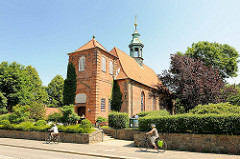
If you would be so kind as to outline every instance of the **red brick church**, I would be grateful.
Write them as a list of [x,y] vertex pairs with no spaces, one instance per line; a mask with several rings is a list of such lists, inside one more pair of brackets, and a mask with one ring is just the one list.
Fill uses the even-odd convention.
[[119,83],[121,91],[123,94],[123,104],[120,112],[127,112],[129,116],[144,111],[160,110],[159,100],[149,96],[150,91],[159,81],[157,76],[154,71],[143,63],[143,45],[140,39],[140,35],[137,31],[137,25],[135,21],[135,30],[132,35],[132,39],[129,45],[130,55],[115,47],[110,51],[104,48],[99,42],[95,40],[95,37],[87,43],[75,51],[68,54],[69,56],[69,62],[73,63],[76,69],[77,79],[77,85],[75,105],[75,111],[80,115],[85,114],[86,118],[93,122],[100,116],[103,117],[107,117],[111,109],[110,101],[113,82],[114,79]]

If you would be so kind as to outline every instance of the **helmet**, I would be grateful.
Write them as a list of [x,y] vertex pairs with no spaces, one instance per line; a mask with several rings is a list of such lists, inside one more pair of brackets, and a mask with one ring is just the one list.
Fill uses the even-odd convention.
[[151,127],[156,127],[156,125],[155,124],[151,124]]

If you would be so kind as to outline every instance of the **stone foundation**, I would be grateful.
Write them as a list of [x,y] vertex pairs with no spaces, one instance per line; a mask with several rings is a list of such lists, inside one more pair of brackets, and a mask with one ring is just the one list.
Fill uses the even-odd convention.
[[[167,142],[168,148],[168,149],[177,150],[187,151],[200,152],[206,152],[221,153],[236,154],[240,154],[240,135],[226,135],[204,134],[193,134],[171,133],[159,133],[160,138],[163,139]],[[143,137],[145,133],[134,130],[128,129],[117,129],[119,130],[111,129],[103,129],[105,133],[110,135],[115,138],[119,139],[128,140],[134,140],[135,144],[138,144],[137,141],[138,138],[143,138]]]
[[[65,133],[61,132],[60,134],[61,142],[72,143],[88,144],[91,143],[102,142],[103,140],[103,132],[100,130],[98,130],[90,134],[69,133]],[[46,136],[50,133],[49,132],[45,132],[27,131],[9,130],[0,130],[0,137],[2,138],[6,137],[7,138],[16,138],[20,139],[37,140],[44,141]]]
[[140,132],[136,130],[128,129],[113,129],[109,128],[111,129],[103,129],[104,133],[105,133],[117,139],[126,140],[132,140],[132,141],[134,140],[134,136],[135,134],[139,134]]

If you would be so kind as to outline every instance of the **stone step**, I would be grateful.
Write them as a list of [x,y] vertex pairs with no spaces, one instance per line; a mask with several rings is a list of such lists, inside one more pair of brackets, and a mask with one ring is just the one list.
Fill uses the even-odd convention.
[[116,140],[110,136],[106,134],[104,134],[103,139],[103,141]]

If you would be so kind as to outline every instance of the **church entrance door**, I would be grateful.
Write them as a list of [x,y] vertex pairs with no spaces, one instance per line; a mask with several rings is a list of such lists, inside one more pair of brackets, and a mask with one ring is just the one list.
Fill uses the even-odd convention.
[[77,112],[79,116],[85,115],[83,116],[87,115],[85,114],[86,110],[86,107],[84,106],[82,107],[78,107],[78,111]]

